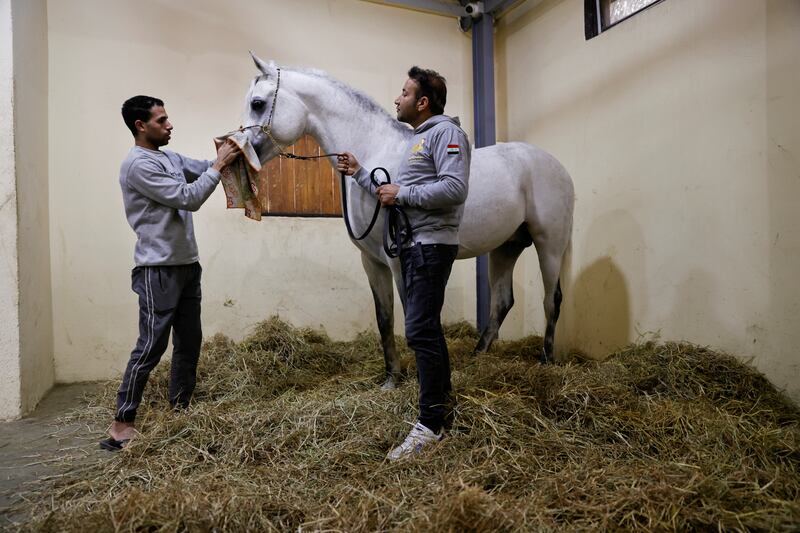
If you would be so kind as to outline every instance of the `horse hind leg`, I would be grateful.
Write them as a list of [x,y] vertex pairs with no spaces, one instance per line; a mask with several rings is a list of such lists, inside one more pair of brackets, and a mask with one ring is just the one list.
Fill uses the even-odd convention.
[[544,341],[543,351],[539,361],[545,364],[553,360],[553,350],[555,330],[556,325],[560,312],[560,307],[562,300],[562,294],[559,277],[557,281],[554,293],[552,314],[548,315],[546,330]]
[[540,357],[540,362],[545,363],[553,361],[553,354],[555,330],[559,316],[562,299],[562,292],[560,282],[560,273],[567,243],[543,239],[534,239],[540,264],[544,289],[544,309],[547,322],[543,346],[543,351]]
[[514,304],[513,289],[513,270],[516,262],[522,251],[533,243],[525,227],[521,227],[508,241],[489,253],[489,271],[491,300],[490,305],[490,314],[488,323],[482,332],[475,349],[475,353],[488,351],[492,343],[497,339],[500,328],[507,314]]

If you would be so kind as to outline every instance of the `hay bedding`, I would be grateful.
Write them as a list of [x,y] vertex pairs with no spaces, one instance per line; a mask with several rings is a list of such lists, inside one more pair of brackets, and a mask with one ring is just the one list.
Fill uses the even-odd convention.
[[[491,354],[470,358],[477,333],[463,323],[447,327],[457,401],[456,426],[445,441],[416,460],[392,465],[384,461],[385,453],[404,437],[416,412],[416,385],[411,354],[404,352],[409,377],[397,391],[378,391],[383,366],[379,341],[374,334],[362,334],[350,342],[333,342],[320,332],[295,328],[272,317],[239,345],[219,334],[205,343],[195,404],[187,411],[175,414],[166,409],[166,363],[153,374],[138,421],[145,435],[119,455],[99,454],[93,462],[29,486],[22,509],[32,515],[19,529],[49,531],[423,530],[427,531],[726,530],[796,530],[800,521],[800,412],[760,374],[729,356],[689,345],[645,343],[628,347],[600,363],[579,360],[559,366],[542,366],[534,361],[542,340],[532,337],[513,342],[498,342]],[[87,399],[88,405],[70,414],[100,431],[110,421],[116,382],[110,382],[99,396]]]

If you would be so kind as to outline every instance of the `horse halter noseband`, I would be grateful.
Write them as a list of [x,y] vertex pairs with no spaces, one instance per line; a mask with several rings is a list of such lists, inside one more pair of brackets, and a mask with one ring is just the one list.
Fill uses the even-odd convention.
[[246,126],[240,126],[238,130],[234,130],[228,133],[243,132],[248,129],[257,128],[268,137],[270,141],[278,150],[278,156],[282,158],[302,160],[311,160],[341,155],[336,153],[316,155],[312,156],[308,155],[298,155],[291,153],[285,151],[285,146],[280,145],[272,134],[272,123],[277,101],[277,98],[280,87],[281,73],[281,69],[276,67],[277,71],[276,88],[273,97],[269,115],[266,123],[261,125],[257,124]]
[[[412,231],[409,218],[401,206],[396,205],[386,206],[383,241],[383,247],[386,254],[392,258],[398,257],[402,248],[412,241]],[[268,119],[266,123],[247,126],[240,126],[238,130],[231,131],[228,135],[238,132],[243,132],[248,129],[257,128],[268,137],[270,141],[278,150],[278,156],[286,159],[309,160],[338,156],[342,154],[334,153],[310,156],[306,155],[298,155],[286,152],[285,147],[280,145],[272,134],[272,123],[280,87],[281,69],[277,66],[276,86]],[[365,239],[370,233],[377,220],[381,205],[378,199],[370,222],[367,228],[360,236],[356,237],[351,225],[349,218],[345,172],[340,172],[341,181],[343,216],[348,233],[351,239],[358,241]],[[392,182],[388,170],[382,167],[377,167],[370,173],[370,180],[376,188]],[[379,170],[385,175],[386,181],[378,182],[376,174]]]
[[311,156],[302,156],[286,152],[285,147],[279,144],[272,134],[272,123],[277,101],[277,98],[280,87],[281,73],[281,69],[276,66],[277,72],[276,86],[268,119],[265,124],[257,124],[246,126],[240,126],[238,130],[234,130],[228,133],[243,132],[248,129],[257,128],[268,137],[270,141],[278,150],[278,156],[282,158],[304,160],[311,160],[340,155],[336,153]]

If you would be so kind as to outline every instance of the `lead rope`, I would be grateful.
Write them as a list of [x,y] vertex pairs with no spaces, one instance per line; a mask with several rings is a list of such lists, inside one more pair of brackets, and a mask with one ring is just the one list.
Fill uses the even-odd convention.
[[[385,207],[383,241],[383,248],[388,257],[393,258],[398,257],[400,252],[412,239],[412,231],[409,218],[401,206],[396,204]],[[376,221],[381,205],[378,200],[369,225],[361,236],[356,237],[351,227],[347,205],[345,174],[341,173],[343,213],[349,236],[356,241],[364,239],[372,230]],[[376,167],[370,174],[370,181],[376,188],[392,182],[389,172],[384,167]],[[376,175],[380,170],[385,177],[385,182],[379,182]]]
[[[352,240],[359,241],[367,237],[375,225],[381,205],[379,199],[377,202],[370,222],[366,230],[358,237],[356,237],[351,225],[349,218],[349,214],[347,197],[346,174],[342,172],[340,173],[343,216],[348,234]],[[376,168],[370,176],[370,177],[374,184],[374,175]]]

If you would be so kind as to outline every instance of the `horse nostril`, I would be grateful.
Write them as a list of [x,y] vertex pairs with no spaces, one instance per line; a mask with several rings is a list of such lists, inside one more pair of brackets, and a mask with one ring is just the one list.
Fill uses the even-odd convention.
[[260,155],[261,149],[262,151],[263,144],[260,140],[256,138],[257,139],[250,138],[250,143],[256,153]]

